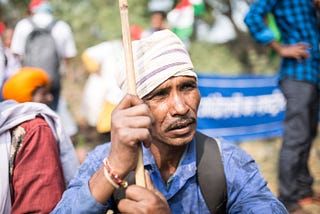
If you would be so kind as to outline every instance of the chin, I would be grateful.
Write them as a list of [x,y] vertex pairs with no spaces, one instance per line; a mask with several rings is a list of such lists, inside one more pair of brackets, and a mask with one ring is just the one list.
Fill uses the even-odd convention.
[[164,142],[167,144],[174,146],[183,146],[189,144],[192,140],[194,136],[196,131],[194,131],[196,130],[192,131],[180,136],[175,136],[171,137],[171,136],[167,138]]

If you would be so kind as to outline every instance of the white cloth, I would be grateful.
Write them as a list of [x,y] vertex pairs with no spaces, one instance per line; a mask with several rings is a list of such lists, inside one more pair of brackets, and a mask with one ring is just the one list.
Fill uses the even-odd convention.
[[136,82],[136,89],[138,95],[141,99],[172,76],[192,76],[197,78],[196,74],[193,70],[193,66],[188,52],[185,46],[179,38],[172,32],[168,29],[155,32],[149,36],[137,41],[133,41],[132,45],[134,61]]
[[7,214],[9,214],[11,210],[11,200],[9,184],[9,165],[10,153],[11,139],[10,134],[11,133],[7,132],[3,134],[0,134],[0,213]]
[[64,129],[67,135],[71,137],[77,134],[78,130],[78,127],[70,111],[69,110],[66,100],[61,96],[59,98],[57,113],[59,116]]
[[67,185],[75,174],[79,164],[74,148],[70,139],[64,131],[59,118],[56,113],[44,104],[31,102],[22,103],[18,103],[12,100],[8,100],[0,103],[0,167],[0,213],[5,213],[5,210],[11,209],[6,206],[11,205],[9,185],[8,177],[9,171],[8,169],[10,154],[11,136],[9,130],[25,121],[33,119],[38,115],[41,115],[49,125],[57,141],[59,148],[60,156],[65,182]]
[[[3,46],[3,45],[0,41],[0,88],[1,88],[4,81],[9,77],[15,73],[20,69],[21,65],[19,59],[13,55],[13,54],[9,48]],[[3,96],[1,95],[0,95],[1,98]]]
[[81,108],[83,114],[86,120],[90,126],[94,127],[97,125],[101,111],[102,111],[104,102],[104,97],[106,93],[107,88],[106,85],[107,85],[101,77],[101,76],[95,73],[93,73],[89,75],[88,79],[87,79],[83,90]]
[[[71,28],[65,21],[59,20],[55,25],[52,30],[52,35],[56,43],[59,54],[61,58],[70,58],[76,56],[77,52],[73,35]],[[26,40],[30,32],[32,31],[33,27],[26,17],[18,22],[15,28],[12,40],[11,47],[12,52],[17,54],[23,56],[25,52],[25,46]],[[32,18],[35,23],[40,27],[45,27],[49,25],[54,18],[51,14],[47,13],[35,13]]]
[[[126,72],[123,48],[121,40],[115,40],[111,41],[103,42],[97,45],[87,48],[83,53],[100,65],[100,69],[98,73],[94,73],[90,74],[85,85],[83,93],[82,102],[82,108],[88,122],[91,126],[95,126],[98,120],[98,118],[102,110],[104,101],[107,101],[113,104],[118,104],[123,97],[126,91],[124,85],[126,85]],[[124,86],[124,90],[120,89]]]
[[6,58],[7,62],[7,64],[8,65],[4,66],[3,74],[4,72],[4,79],[6,79],[14,74],[18,72],[21,67],[20,61],[19,61],[18,57],[14,56],[11,50],[11,49],[4,47],[4,54]]
[[4,52],[4,48],[0,40],[0,88],[2,85],[3,81],[5,74],[4,75],[5,65],[5,59]]
[[166,13],[167,12],[171,9],[172,9],[173,5],[174,5],[174,1],[172,0],[149,0],[148,3],[148,11],[151,12],[162,12]]

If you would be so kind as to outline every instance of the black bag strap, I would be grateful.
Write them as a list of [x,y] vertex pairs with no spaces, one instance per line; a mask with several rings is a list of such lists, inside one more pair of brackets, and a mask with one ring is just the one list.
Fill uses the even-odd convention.
[[216,140],[201,133],[197,132],[195,137],[196,141],[197,167],[197,177],[200,188],[207,205],[211,213],[218,214],[226,213],[227,191],[226,179],[225,177],[220,150],[220,149]]
[[[211,213],[218,214],[222,214],[226,213],[227,191],[226,180],[222,163],[222,160],[219,147],[216,140],[203,134],[197,131],[195,136],[196,144],[196,148],[197,180],[206,203]],[[112,199],[117,205],[121,199],[125,198],[125,190],[122,186],[114,191]],[[135,175],[134,170],[127,175],[125,179],[128,183],[130,185],[135,183]],[[113,212],[118,213],[117,209]]]

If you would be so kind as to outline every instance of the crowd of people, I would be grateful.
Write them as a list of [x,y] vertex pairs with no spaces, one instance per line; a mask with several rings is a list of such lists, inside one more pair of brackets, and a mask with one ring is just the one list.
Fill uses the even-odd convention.
[[[207,136],[197,131],[197,111],[201,98],[193,65],[184,39],[180,38],[166,23],[167,12],[174,7],[174,1],[150,0],[148,6],[151,18],[150,28],[147,32],[136,26],[131,26],[132,51],[134,63],[136,94],[128,93],[123,46],[121,40],[106,41],[88,48],[81,55],[84,68],[89,72],[89,77],[84,87],[81,105],[89,125],[95,127],[98,133],[109,133],[104,141],[84,157],[77,156],[73,139],[78,129],[61,95],[63,74],[71,71],[70,60],[78,54],[72,30],[68,23],[54,18],[52,5],[47,0],[31,0],[29,6],[30,15],[17,23],[15,27],[7,26],[1,30],[0,83],[1,92],[0,115],[0,213],[163,213],[274,213],[307,214],[302,205],[310,203],[320,204],[320,194],[312,189],[313,179],[308,166],[308,160],[313,141],[317,133],[319,105],[320,71],[320,26],[317,18],[320,8],[320,0],[309,1],[257,0],[252,3],[244,20],[254,40],[273,49],[283,58],[279,70],[279,85],[287,101],[283,140],[279,158],[279,196],[272,193],[253,158],[238,146],[217,138]],[[282,40],[277,40],[275,34],[265,23],[266,16],[272,12]],[[136,167],[140,163],[144,169],[144,185],[135,184]],[[180,1],[179,7],[186,4],[201,5],[203,0]],[[143,155],[141,164],[139,158],[141,150]]]

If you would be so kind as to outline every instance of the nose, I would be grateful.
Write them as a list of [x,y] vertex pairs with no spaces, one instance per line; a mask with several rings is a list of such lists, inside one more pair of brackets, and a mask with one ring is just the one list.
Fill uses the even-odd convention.
[[47,93],[46,96],[46,102],[50,104],[53,102],[53,95],[51,93]]
[[169,101],[170,105],[171,113],[172,116],[179,115],[183,115],[187,114],[189,110],[189,106],[187,104],[184,96],[180,92],[176,92],[171,95],[170,103]]

